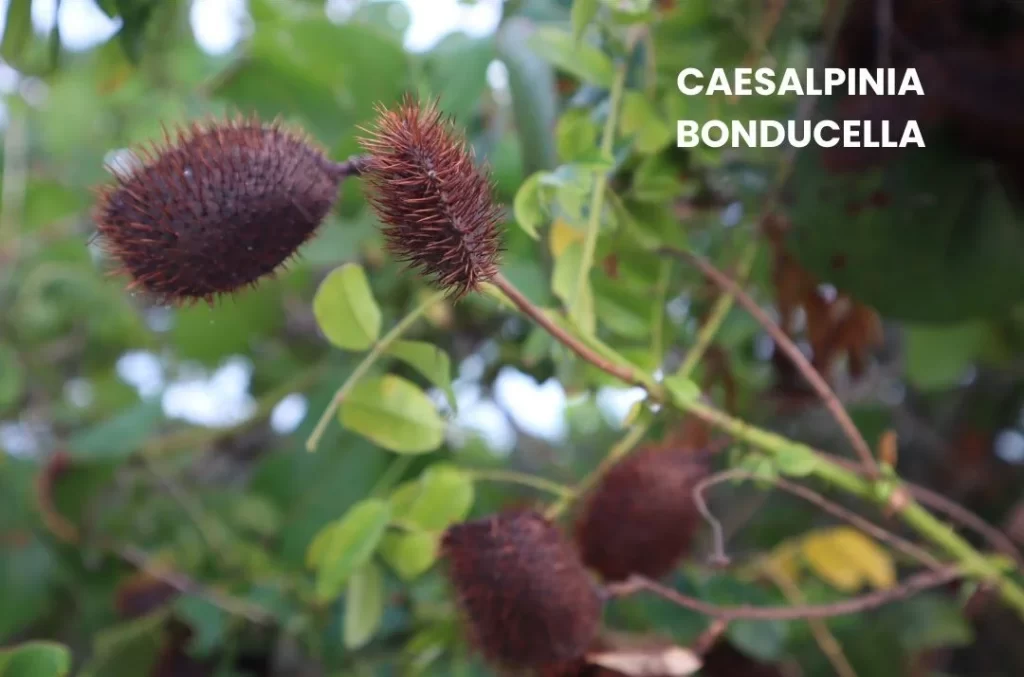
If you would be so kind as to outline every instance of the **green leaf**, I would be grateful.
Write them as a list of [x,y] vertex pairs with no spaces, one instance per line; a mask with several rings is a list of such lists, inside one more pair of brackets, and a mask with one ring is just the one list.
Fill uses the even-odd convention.
[[363,268],[357,264],[346,264],[332,271],[323,281],[317,291],[313,303],[313,311],[322,332],[333,345],[346,350],[359,351],[368,349],[379,337],[382,320],[381,312],[374,297]]
[[419,482],[419,491],[402,515],[403,519],[428,531],[441,531],[451,524],[463,520],[468,514],[474,502],[474,485],[472,477],[461,469],[449,464],[435,464],[423,472]]
[[25,372],[14,349],[0,342],[0,411],[12,406],[19,400],[25,386]]
[[573,37],[578,42],[581,38],[587,27],[597,14],[599,7],[599,0],[574,0],[572,5],[570,18],[573,30]]
[[160,398],[152,398],[124,411],[112,419],[105,421],[72,436],[67,444],[73,456],[94,460],[120,458],[129,456],[140,450],[164,418],[162,402]]
[[610,87],[614,78],[614,68],[609,57],[597,48],[585,42],[577,43],[570,33],[551,26],[542,26],[529,38],[529,46],[537,53],[558,68],[571,74],[583,81],[604,87]]
[[819,460],[811,450],[795,445],[787,445],[781,449],[773,457],[774,463],[778,471],[782,474],[797,477],[805,477],[811,475],[817,467]]
[[677,403],[688,403],[697,400],[701,394],[700,388],[695,382],[688,378],[684,378],[678,375],[670,375],[664,379],[664,383],[668,390],[673,401]]
[[169,608],[165,608],[132,621],[101,630],[95,637],[92,659],[82,669],[79,677],[134,677],[151,674],[164,644],[164,629],[169,616]]
[[955,386],[962,380],[972,365],[980,358],[992,339],[992,328],[988,323],[974,321],[956,325],[911,325],[906,327],[905,333],[906,375],[911,384],[924,391],[939,390]]
[[534,23],[523,17],[512,17],[503,22],[497,37],[498,54],[508,71],[513,114],[517,137],[521,148],[522,170],[526,174],[553,168],[557,163],[553,134],[557,120],[559,106],[554,72],[551,66],[527,45],[528,38],[535,30]]
[[327,525],[314,539],[306,559],[316,568],[315,595],[319,601],[328,602],[339,596],[352,573],[369,561],[378,546],[391,518],[390,503],[377,499],[366,499],[354,505],[342,518]]
[[393,343],[388,350],[388,354],[403,361],[413,367],[434,385],[443,390],[452,409],[456,409],[456,401],[452,385],[450,359],[446,351],[430,343],[425,342],[400,340]]
[[380,552],[382,557],[401,579],[408,582],[417,578],[430,569],[437,559],[439,551],[439,534],[424,532],[414,532],[412,533],[389,533],[385,535],[380,547]]
[[563,114],[559,120],[556,130],[556,142],[560,158],[565,162],[574,163],[592,156],[596,151],[595,147],[601,131],[599,126],[591,117],[589,110],[585,109],[570,109]]
[[914,597],[902,604],[896,611],[901,618],[901,626],[900,641],[908,653],[917,653],[934,649],[967,646],[974,642],[974,631],[955,601],[937,594],[925,593]]
[[343,625],[343,636],[344,646],[351,650],[360,648],[370,641],[380,625],[384,610],[384,583],[383,576],[378,566],[369,561],[354,572],[348,582]]
[[0,55],[6,62],[17,65],[21,54],[32,38],[31,0],[9,0],[3,37],[0,43]]
[[190,651],[200,656],[208,656],[224,644],[230,619],[226,612],[205,599],[192,595],[185,595],[175,600],[173,607],[175,614],[190,627],[191,633],[189,644]]
[[386,375],[379,378],[365,379],[356,385],[342,404],[339,415],[343,426],[367,438],[379,446],[397,453],[413,454],[426,453],[437,449],[443,441],[446,426],[429,397],[413,383],[395,375]]
[[541,186],[540,181],[543,172],[535,172],[522,183],[517,192],[513,204],[513,208],[515,220],[523,230],[535,240],[539,239],[538,229],[544,217],[544,210],[540,190]]
[[645,154],[656,153],[669,145],[674,137],[674,131],[647,96],[638,91],[629,91],[624,94],[620,122],[620,131],[624,137],[633,137],[634,145],[638,152]]
[[568,308],[570,317],[580,332],[590,335],[594,334],[596,327],[596,320],[594,305],[593,289],[588,275],[577,298],[577,288],[582,266],[582,243],[577,242],[567,246],[555,261],[552,277],[552,291]]
[[1024,279],[1019,266],[1024,257],[1024,212],[1012,199],[989,163],[970,160],[937,136],[924,148],[905,148],[882,168],[858,172],[831,172],[824,165],[823,154],[854,153],[856,149],[806,147],[797,154],[791,181],[794,202],[789,211],[792,227],[787,236],[787,247],[808,271],[888,317],[916,323],[945,324],[998,316],[1024,299]]
[[446,37],[427,55],[424,69],[427,73],[432,92],[437,95],[440,109],[458,120],[464,120],[478,108],[484,92],[488,87],[486,73],[489,65],[495,57],[494,39],[490,37],[474,39],[468,37],[463,33],[455,33]]
[[52,642],[40,641],[32,641],[6,649],[0,650],[0,677],[63,677],[69,674],[71,669],[71,652],[66,646]]

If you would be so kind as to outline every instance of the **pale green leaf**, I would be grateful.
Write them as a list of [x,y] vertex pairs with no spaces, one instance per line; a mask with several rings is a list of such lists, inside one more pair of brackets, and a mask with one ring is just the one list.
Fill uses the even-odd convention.
[[407,380],[394,375],[386,375],[382,377],[363,380],[354,387],[342,405],[339,414],[341,424],[346,428],[362,435],[381,447],[397,453],[414,454],[425,453],[435,450],[442,444],[446,427],[433,402],[419,387]]
[[419,484],[419,492],[401,517],[405,520],[427,531],[439,531],[466,517],[472,507],[474,499],[474,484],[471,476],[455,466],[448,464],[435,464],[423,472]]
[[384,610],[384,583],[382,571],[370,560],[354,572],[348,582],[343,627],[343,641],[347,649],[358,649],[370,641],[380,625]]
[[574,0],[571,9],[571,20],[573,31],[573,37],[578,42],[589,24],[597,14],[599,7],[599,0]]
[[318,600],[326,602],[339,596],[352,573],[370,560],[384,534],[391,517],[389,502],[378,499],[365,499],[354,506],[341,518],[329,524],[314,539],[306,558],[316,568],[315,595]]
[[692,402],[696,400],[700,397],[701,393],[700,387],[692,380],[676,375],[672,375],[665,378],[664,383],[667,388],[672,399],[676,404]]
[[452,385],[450,359],[446,351],[432,344],[425,342],[400,340],[393,343],[387,351],[390,355],[401,360],[414,368],[434,385],[444,392],[451,408],[456,409],[456,401]]
[[363,268],[356,264],[347,264],[334,270],[324,279],[317,291],[313,303],[313,311],[320,329],[332,344],[346,350],[359,351],[368,349],[379,337],[382,320],[381,312],[373,295]]
[[614,67],[609,57],[596,47],[585,42],[576,42],[570,33],[551,26],[542,26],[530,37],[529,44],[534,51],[558,68],[569,73],[586,82],[609,88],[614,77]]
[[69,674],[71,669],[71,652],[67,647],[53,642],[41,641],[33,641],[0,650],[0,677],[63,677]]
[[397,575],[406,581],[412,581],[427,571],[437,559],[439,550],[439,538],[438,534],[427,532],[414,532],[410,533],[387,533],[381,544],[380,551],[382,557]]
[[540,190],[540,179],[544,172],[536,172],[525,180],[519,188],[514,199],[513,208],[515,220],[524,231],[534,239],[539,239],[538,230],[544,217],[544,212]]

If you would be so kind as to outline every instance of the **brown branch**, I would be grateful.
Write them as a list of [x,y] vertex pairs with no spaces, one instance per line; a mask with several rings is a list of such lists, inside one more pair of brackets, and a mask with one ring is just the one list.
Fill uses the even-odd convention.
[[[777,488],[804,499],[837,518],[846,522],[927,566],[934,571],[942,570],[945,565],[924,549],[892,532],[881,527],[848,509],[827,499],[819,493],[809,488],[782,478],[769,479]],[[706,478],[694,488],[693,495],[699,511],[707,520],[710,514],[704,495],[706,490],[716,485],[737,479],[756,479],[760,477],[749,471],[735,469],[721,472]],[[709,521],[714,533],[714,559],[727,558],[721,536],[721,528],[716,518],[711,517]]]
[[829,385],[807,359],[795,344],[740,286],[702,257],[687,251],[670,248],[661,248],[660,253],[682,259],[699,268],[703,274],[712,280],[726,292],[734,295],[736,299],[758,322],[793,362],[800,372],[816,392],[848,438],[870,478],[875,479],[879,478],[879,470],[870,447]]
[[561,343],[575,353],[581,358],[601,370],[627,383],[644,387],[648,385],[631,369],[615,363],[598,354],[564,329],[560,327],[526,297],[503,274],[498,273],[491,281],[518,309],[534,321]]
[[896,587],[878,591],[835,603],[786,607],[761,607],[748,605],[720,606],[689,596],[642,576],[633,576],[621,583],[609,584],[606,589],[609,596],[614,597],[628,596],[644,591],[650,592],[683,608],[711,617],[726,621],[749,620],[772,621],[789,621],[832,617],[864,612],[907,598],[925,590],[943,585],[959,578],[962,574],[957,567],[947,567],[939,571],[931,571],[915,574]]

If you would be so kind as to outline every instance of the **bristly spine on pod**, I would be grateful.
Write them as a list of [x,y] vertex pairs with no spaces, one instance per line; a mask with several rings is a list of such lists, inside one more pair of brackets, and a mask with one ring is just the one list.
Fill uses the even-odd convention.
[[361,159],[335,164],[302,132],[284,127],[279,121],[264,125],[254,116],[196,123],[177,129],[173,137],[165,130],[163,142],[135,151],[138,162],[125,172],[114,170],[115,182],[99,190],[93,214],[102,246],[119,265],[114,272],[130,277],[129,288],[140,291],[159,303],[171,305],[188,304],[237,291],[277,272],[317,230],[336,202],[340,181],[359,172]]
[[447,573],[466,624],[470,640],[488,661],[505,669],[541,669],[580,657],[592,645],[600,630],[603,602],[599,589],[584,567],[572,545],[557,528],[538,513],[530,510],[514,510],[449,527],[442,538],[442,553],[447,561]]
[[443,118],[435,103],[420,104],[407,95],[399,106],[393,110],[379,105],[376,124],[360,142],[368,155],[363,172],[368,200],[382,223],[389,250],[399,259],[443,289],[448,290],[453,298],[459,298],[495,277],[502,248],[498,227],[503,213],[493,198],[493,185],[488,173],[476,164],[463,136],[457,133],[451,120]]

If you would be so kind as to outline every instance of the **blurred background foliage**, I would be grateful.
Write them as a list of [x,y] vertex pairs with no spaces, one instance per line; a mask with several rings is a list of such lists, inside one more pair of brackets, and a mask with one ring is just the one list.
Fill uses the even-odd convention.
[[[0,56],[3,134],[0,200],[0,647],[0,676],[96,675],[489,675],[466,645],[436,566],[432,531],[452,521],[545,497],[525,487],[482,481],[467,469],[530,472],[570,485],[594,467],[620,435],[635,394],[569,357],[524,321],[484,295],[433,305],[406,337],[437,346],[443,353],[386,357],[373,368],[374,379],[388,371],[429,396],[444,418],[444,440],[426,453],[402,453],[333,418],[315,454],[303,447],[319,416],[363,354],[330,345],[327,317],[314,316],[313,296],[332,269],[349,262],[364,270],[384,333],[430,293],[388,258],[355,181],[318,236],[279,277],[211,307],[156,308],[125,292],[92,238],[91,193],[129,148],[158,139],[177,123],[241,112],[301,125],[339,161],[352,153],[378,102],[393,104],[406,90],[439,99],[492,168],[500,200],[509,206],[504,271],[535,303],[551,307],[572,297],[596,168],[614,167],[590,285],[593,303],[575,319],[643,368],[679,365],[717,297],[697,272],[653,255],[654,246],[691,247],[730,269],[762,229],[760,205],[776,183],[781,150],[676,149],[675,119],[784,119],[801,104],[795,97],[682,97],[674,84],[680,67],[734,67],[751,59],[804,68],[823,50],[832,3],[821,0],[590,0],[366,1],[7,0]],[[929,160],[935,178],[893,171],[895,198],[924,188],[945,199],[926,214],[883,209],[853,214],[828,193],[838,181],[799,160],[789,193],[794,230],[769,228],[748,285],[830,376],[868,440],[897,431],[900,470],[1024,540],[1024,381],[1020,225],[998,207],[962,208],[967,168]],[[957,597],[939,592],[827,623],[855,675],[1016,675],[1024,671],[1020,622],[994,604],[966,608]],[[784,496],[721,487],[712,501],[738,560],[777,553],[804,601],[834,601],[868,586],[887,587],[902,563],[876,543],[847,538],[820,511]],[[733,309],[697,372],[713,396],[744,417],[827,449],[845,449],[837,430],[752,319]],[[734,623],[704,674],[831,675],[837,672],[807,623]],[[794,603],[788,590],[747,571],[716,571],[703,563],[704,542],[671,582],[716,603]],[[608,613],[611,627],[690,643],[707,625],[698,615],[647,599],[616,603]],[[598,152],[615,66],[638,36],[610,158]],[[413,20],[453,27],[430,44],[409,44]],[[197,36],[216,33],[214,22],[236,39],[204,46]],[[673,432],[679,420],[655,418],[651,439]],[[869,186],[839,186],[842,195],[877,190],[877,180]],[[397,516],[428,531],[392,529]],[[477,17],[466,33],[457,18]],[[215,17],[214,4],[238,10]]]

